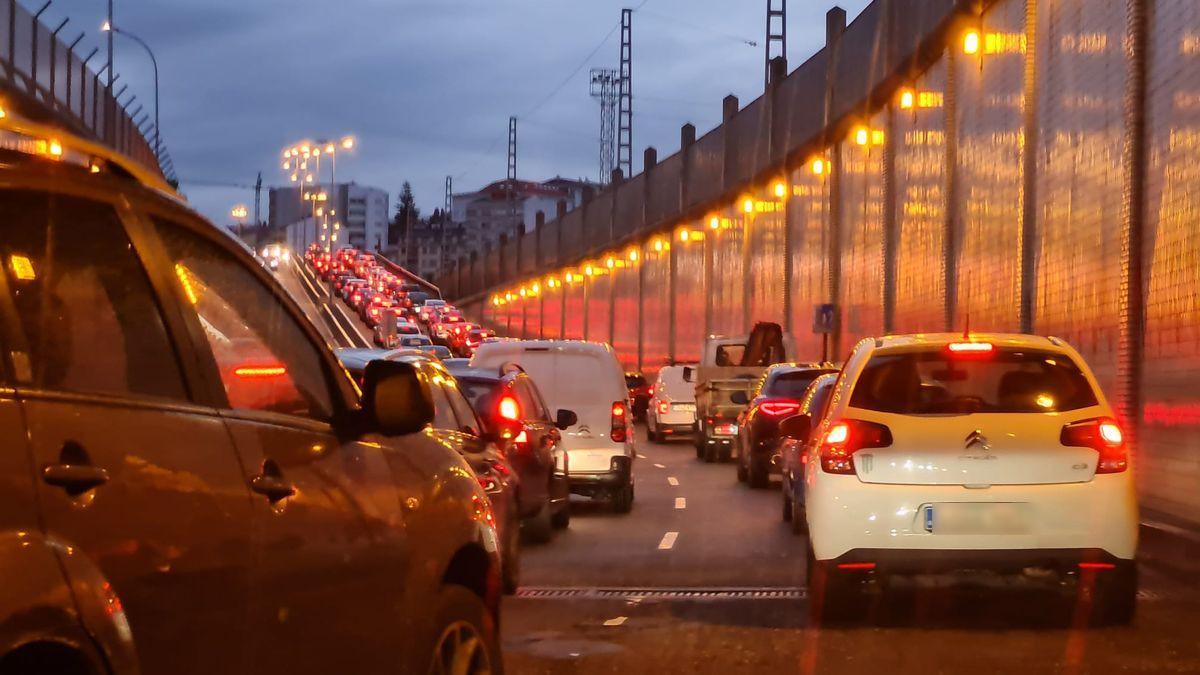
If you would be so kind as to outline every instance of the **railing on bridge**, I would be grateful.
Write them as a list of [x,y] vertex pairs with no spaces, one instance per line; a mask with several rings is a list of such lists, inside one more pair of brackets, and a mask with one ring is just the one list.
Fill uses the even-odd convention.
[[832,356],[840,358],[862,337],[890,332],[962,330],[967,321],[978,330],[1032,331],[1066,338],[1092,363],[1134,440],[1143,504],[1200,523],[1200,399],[1193,384],[1200,376],[1200,162],[1200,4],[1192,0],[1005,0],[983,3],[877,0],[847,28],[833,12],[826,47],[741,112],[728,100],[724,124],[696,141],[685,127],[680,152],[547,227],[558,244],[525,276],[502,263],[515,255],[516,242],[463,265],[440,285],[470,312],[510,335],[578,338],[613,342],[628,367],[652,371],[665,362],[695,359],[705,334],[742,332],[756,319],[786,323],[809,358],[821,357],[821,337],[810,329],[815,304],[834,303],[839,311]]
[[110,94],[104,81],[64,42],[15,0],[0,0],[0,86],[8,98],[6,105],[40,121],[54,121],[85,137],[101,142],[159,174],[164,173],[153,148],[121,104]]

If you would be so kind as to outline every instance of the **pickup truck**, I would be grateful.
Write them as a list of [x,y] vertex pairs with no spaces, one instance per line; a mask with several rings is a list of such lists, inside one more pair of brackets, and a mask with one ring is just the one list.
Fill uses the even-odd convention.
[[697,431],[695,435],[696,456],[706,462],[725,461],[731,459],[738,431],[737,420],[745,405],[734,401],[736,392],[744,394],[735,398],[745,401],[758,380],[770,365],[794,361],[796,354],[795,339],[777,324],[762,322],[756,324],[748,336],[711,336],[706,340],[701,359],[697,367],[686,367],[683,374],[685,380],[695,384]]

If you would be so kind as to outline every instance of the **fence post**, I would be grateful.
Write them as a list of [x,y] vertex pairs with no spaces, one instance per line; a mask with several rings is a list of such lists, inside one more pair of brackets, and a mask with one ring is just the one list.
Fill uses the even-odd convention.
[[899,241],[895,171],[896,142],[895,138],[896,122],[895,105],[888,104],[887,111],[885,136],[882,161],[883,215],[883,239],[882,243],[883,275],[882,299],[883,303],[883,329],[885,333],[893,333],[895,326],[896,282],[897,266],[897,245]]
[[[829,202],[829,228],[826,253],[827,259],[826,271],[827,298],[837,306],[832,333],[826,337],[826,347],[822,356],[823,360],[836,360],[840,359],[841,317],[844,312],[841,306],[841,192],[842,170],[842,140],[838,139],[831,146],[829,186],[828,194]],[[829,128],[834,119],[836,89],[835,84],[841,39],[846,27],[846,14],[843,9],[835,7],[826,13],[826,32],[827,50],[830,55],[826,75],[825,128]]]
[[1040,41],[1038,27],[1038,0],[1025,0],[1025,36],[1026,48],[1024,56],[1023,109],[1022,186],[1020,262],[1021,266],[1019,319],[1021,332],[1029,333],[1033,332],[1037,277],[1036,262],[1037,204],[1037,158],[1039,150],[1038,104],[1038,50]]
[[[668,310],[668,363],[676,364],[678,352],[676,346],[677,336],[677,303],[676,299],[677,253],[678,246],[672,232],[667,234],[668,246],[668,275],[667,288]],[[696,139],[696,130],[694,125],[688,123],[681,126],[680,137],[681,170],[679,188],[679,208],[678,212],[682,213],[690,202],[689,188],[690,184],[691,149]]]

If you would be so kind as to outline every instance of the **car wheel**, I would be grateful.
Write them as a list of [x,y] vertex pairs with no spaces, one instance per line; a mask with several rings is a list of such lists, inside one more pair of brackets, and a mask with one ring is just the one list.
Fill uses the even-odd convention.
[[634,499],[634,490],[633,485],[627,485],[618,489],[613,493],[612,504],[614,512],[623,514],[631,511]]
[[541,506],[536,514],[523,522],[522,528],[526,538],[530,543],[542,544],[548,542],[552,537],[552,515],[548,498]]
[[737,461],[736,472],[737,480],[742,483],[746,482],[748,478],[748,473],[743,461],[741,457]]
[[756,459],[751,455],[746,458],[748,465],[748,483],[751,488],[758,489],[763,489],[769,486],[769,469],[765,462]]
[[788,487],[787,489],[786,483],[781,490],[782,500],[782,506],[781,517],[784,522],[790,522],[792,519],[792,502],[789,496]]
[[432,673],[493,674],[502,673],[503,667],[495,623],[482,600],[468,589],[455,585],[447,585],[441,592],[435,613],[437,630],[427,672]]
[[807,531],[807,525],[806,514],[804,507],[798,499],[793,495],[789,501],[789,505],[791,512],[790,520],[792,533],[796,535],[804,535]]
[[552,514],[552,526],[556,529],[568,529],[571,517],[569,501],[563,503],[559,509]]
[[514,508],[509,520],[510,524],[504,545],[502,559],[502,580],[503,590],[506,595],[514,594],[519,586],[520,576],[520,535],[519,520]]
[[1105,580],[1097,573],[1093,609],[1093,619],[1095,623],[1112,626],[1121,626],[1130,624],[1135,617],[1137,589],[1138,584],[1136,563],[1119,563],[1116,569],[1111,572],[1111,578]]
[[857,580],[848,579],[833,566],[816,561],[810,543],[807,547],[806,575],[807,579],[807,597],[809,605],[809,622],[811,627],[849,623],[861,618],[865,612],[865,596],[861,589]]
[[697,432],[696,436],[694,439],[694,443],[696,454],[696,458],[701,460],[705,459],[705,444],[702,436]]

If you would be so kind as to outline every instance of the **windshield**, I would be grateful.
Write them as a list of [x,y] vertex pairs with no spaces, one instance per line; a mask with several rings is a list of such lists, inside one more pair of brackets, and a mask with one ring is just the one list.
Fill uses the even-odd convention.
[[918,415],[985,413],[1029,413],[1065,411],[1097,405],[1095,393],[1078,367],[1066,355],[1030,350],[997,349],[993,354],[962,356],[940,351],[877,355],[871,358],[856,382],[850,400],[851,407],[885,412]]
[[792,398],[798,399],[803,396],[811,383],[819,376],[832,371],[824,370],[802,370],[798,371],[779,372],[771,376],[764,384],[760,392],[761,396]]

